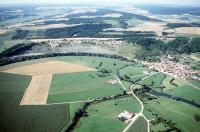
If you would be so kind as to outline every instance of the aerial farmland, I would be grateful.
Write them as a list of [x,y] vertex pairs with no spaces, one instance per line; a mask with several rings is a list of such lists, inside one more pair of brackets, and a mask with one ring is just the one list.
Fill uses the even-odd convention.
[[5,132],[105,132],[200,132],[200,38],[199,34],[200,20],[200,12],[198,4],[194,6],[186,6],[170,4],[167,6],[161,2],[159,5],[128,3],[117,4],[110,3],[106,4],[100,2],[56,4],[49,3],[43,4],[11,5],[0,3],[0,131]]

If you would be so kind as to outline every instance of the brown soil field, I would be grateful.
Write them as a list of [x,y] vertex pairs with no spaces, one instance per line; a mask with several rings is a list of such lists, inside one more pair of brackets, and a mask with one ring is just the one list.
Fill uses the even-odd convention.
[[9,69],[2,72],[10,73],[26,75],[33,75],[31,76],[40,75],[55,74],[64,73],[77,72],[92,71],[96,69],[94,69],[83,66],[78,65],[64,62],[60,61],[50,61],[46,62],[38,63],[35,64],[27,65],[14,68]]
[[39,105],[46,104],[47,99],[49,90],[51,84],[52,76],[51,74],[47,75],[42,75],[32,76],[31,83],[30,81],[29,85],[26,90],[20,103],[20,105]]

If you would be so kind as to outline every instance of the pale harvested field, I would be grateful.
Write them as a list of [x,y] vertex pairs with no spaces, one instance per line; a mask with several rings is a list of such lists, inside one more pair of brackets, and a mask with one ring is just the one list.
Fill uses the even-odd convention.
[[83,66],[78,65],[64,62],[60,61],[48,61],[50,62],[45,62],[33,64],[19,67],[9,69],[3,72],[18,74],[27,75],[33,75],[31,76],[40,75],[55,74],[64,73],[81,72],[88,71],[92,71],[96,69],[94,69]]
[[20,103],[20,105],[39,105],[46,104],[46,103],[48,96],[49,89],[51,84],[52,76],[51,74],[47,75],[42,75],[32,76],[31,83],[30,81],[29,85],[26,90]]
[[180,27],[182,28],[177,28],[175,29],[177,33],[188,34],[193,34],[200,35],[200,27]]
[[22,28],[26,29],[30,29],[37,30],[42,29],[55,28],[60,28],[71,27],[69,25],[63,24],[48,24],[50,25],[39,26],[35,26],[25,27]]
[[160,23],[146,22],[147,23],[140,24],[135,27],[131,27],[127,29],[119,28],[112,28],[104,29],[104,31],[108,30],[123,31],[143,31],[141,32],[150,31],[154,32],[159,36],[160,36],[162,31],[166,28],[166,24],[164,23]]
[[196,61],[200,61],[200,58],[195,56],[196,55],[192,55],[189,57]]
[[0,34],[3,34],[7,32],[8,31],[4,29],[0,29]]

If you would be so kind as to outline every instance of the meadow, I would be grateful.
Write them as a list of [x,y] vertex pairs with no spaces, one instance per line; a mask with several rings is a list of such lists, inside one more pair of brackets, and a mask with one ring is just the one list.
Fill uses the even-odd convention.
[[52,80],[51,87],[49,92],[48,101],[46,102],[51,103],[65,102],[82,101],[86,101],[89,99],[93,99],[114,95],[119,94],[123,92],[121,85],[117,84],[113,85],[107,82],[110,80],[112,80],[116,79],[116,77],[109,74],[104,77],[98,75],[102,73],[92,71],[94,72],[69,73],[54,75]]
[[126,67],[126,68],[120,70],[120,75],[125,76],[126,75],[130,77],[138,76],[139,75],[143,75],[144,73],[142,72],[147,71],[149,70],[141,64],[142,65],[138,64],[134,64],[134,65]]
[[85,132],[89,131],[100,132],[104,131],[115,132],[121,131],[128,125],[124,122],[122,122],[116,119],[114,119],[117,115],[125,110],[129,111],[130,112],[136,112],[136,113],[140,111],[140,105],[138,101],[132,97],[127,97],[125,98],[124,98],[113,100],[103,102],[91,105],[88,109],[87,113],[88,115],[87,117],[83,117],[78,125],[75,129],[74,131],[77,132],[81,132],[85,131]]
[[[145,104],[145,109],[144,113],[147,117],[149,119],[156,119],[156,114],[160,117],[161,117],[167,120],[168,121],[172,121],[172,123],[175,123],[175,126],[182,130],[184,132],[190,131],[197,132],[199,131],[200,127],[198,122],[194,120],[194,115],[197,114],[199,115],[200,113],[199,109],[190,105],[186,104],[187,103],[178,102],[174,100],[162,97],[158,98],[160,99],[149,101],[149,102]],[[160,123],[156,125],[151,127],[151,131],[152,129],[153,131],[158,128],[160,128],[167,129],[162,125],[164,124]]]
[[139,84],[148,85],[146,86],[151,86],[151,87],[156,89],[160,89],[160,88],[162,85],[162,81],[165,79],[166,75],[162,73],[156,73],[143,80],[139,82]]

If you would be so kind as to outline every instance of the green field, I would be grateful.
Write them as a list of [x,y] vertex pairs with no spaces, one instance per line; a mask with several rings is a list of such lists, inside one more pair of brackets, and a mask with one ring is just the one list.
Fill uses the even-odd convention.
[[140,24],[141,24],[145,23],[141,20],[133,18],[134,19],[129,19],[125,22],[127,23],[129,27],[133,27]]
[[150,76],[147,78],[139,82],[140,84],[144,84],[153,87],[151,88],[159,89],[160,89],[160,88],[162,85],[162,81],[165,79],[166,75],[162,73],[155,73],[154,75]]
[[106,77],[102,77],[98,76],[99,72],[95,72],[90,72],[74,73],[60,74],[54,75],[53,78],[50,89],[48,99],[48,103],[68,102],[75,101],[85,101],[89,99],[94,99],[118,94],[123,92],[121,85],[117,84],[113,85],[107,82],[110,80],[115,79],[117,79],[115,77],[111,75],[107,75]]
[[147,125],[147,122],[144,117],[140,116],[139,116],[129,129],[128,128],[127,132],[148,132],[147,127],[148,123]]
[[74,131],[77,132],[87,132],[91,131],[96,132],[103,132],[101,131],[108,132],[106,131],[113,132],[119,132],[123,130],[126,126],[127,124],[118,120],[114,119],[117,115],[125,110],[132,112],[139,112],[140,110],[140,105],[137,100],[132,97],[126,97],[128,98],[123,98],[115,100],[107,101],[100,103],[91,105],[87,111],[89,116],[85,117],[83,117],[77,127],[76,127]]
[[58,130],[60,130],[68,123],[69,119],[68,109],[69,109],[67,104],[59,105],[48,105],[30,106],[32,105],[25,106],[21,106],[19,105],[24,93],[26,88],[28,85],[31,78],[32,77],[26,76],[16,75],[12,74],[0,73],[0,107],[0,130],[5,131],[20,131],[18,132],[27,131],[33,132],[36,131],[41,132],[45,131],[54,132]]
[[[166,119],[166,120],[170,121],[171,120],[174,124],[175,122],[175,126],[182,130],[184,132],[197,132],[200,130],[200,126],[198,121],[197,123],[194,119],[194,114],[198,114],[199,116],[200,112],[199,109],[190,105],[170,99],[161,97],[157,100],[152,100],[145,104],[145,110],[144,112],[148,119],[154,119],[156,118],[154,114],[156,113],[159,116]],[[157,129],[159,127],[163,127],[163,124],[158,124],[158,126],[152,126],[151,130]],[[153,112],[146,111],[150,109]]]
[[[167,76],[165,80],[164,80],[162,84],[164,85],[162,86],[166,86],[165,87],[163,91],[166,93],[176,96],[189,100],[193,101],[197,103],[199,103],[200,101],[199,94],[200,96],[200,91],[197,89],[186,83],[188,82],[184,80],[181,81],[176,79],[173,82],[173,83],[178,86],[175,86],[171,84],[170,85],[170,80],[173,78],[169,76]],[[198,87],[199,82],[193,81],[188,81],[192,84],[197,87]]]
[[[123,66],[127,64],[131,64],[128,62],[119,60],[110,58],[101,57],[85,56],[68,56],[66,57],[55,57],[51,59],[53,59],[62,61],[69,62],[76,64],[85,66],[93,68],[104,68],[110,71],[114,74],[116,74],[117,70],[118,69]],[[99,66],[102,62],[102,65],[99,67]]]
[[120,75],[125,76],[123,75],[128,75],[130,77],[134,76],[143,75],[144,74],[143,71],[148,71],[148,69],[142,65],[136,64],[135,65],[126,67],[126,68],[120,70]]
[[121,27],[121,23],[120,25],[119,21],[115,20],[104,20],[104,23],[109,24],[110,24],[115,28],[120,28]]
[[177,87],[176,87],[168,91],[165,91],[165,93],[168,93],[175,96],[181,97],[185,99],[193,101],[197,103],[199,103],[200,101],[199,94],[200,96],[200,90],[192,88],[190,85],[185,85]]

